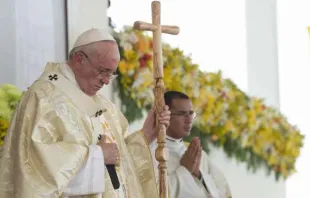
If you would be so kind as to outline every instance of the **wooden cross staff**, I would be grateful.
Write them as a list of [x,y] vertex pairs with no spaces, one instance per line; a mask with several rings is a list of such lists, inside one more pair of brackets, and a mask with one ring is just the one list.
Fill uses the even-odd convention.
[[[159,1],[152,1],[152,24],[144,22],[138,21],[134,22],[134,28],[138,30],[151,31],[153,32],[153,68],[154,86],[155,104],[156,118],[163,111],[165,103],[164,98],[164,92],[163,69],[162,51],[161,38],[161,33],[164,33],[176,35],[179,33],[179,28],[176,26],[161,26],[160,13],[161,9]],[[164,125],[160,125],[157,119],[156,122],[157,136],[157,140],[158,146],[155,153],[156,158],[159,163],[158,169],[159,171],[159,184],[160,198],[168,198],[167,170],[166,162],[168,158],[165,145],[166,141],[166,128]]]

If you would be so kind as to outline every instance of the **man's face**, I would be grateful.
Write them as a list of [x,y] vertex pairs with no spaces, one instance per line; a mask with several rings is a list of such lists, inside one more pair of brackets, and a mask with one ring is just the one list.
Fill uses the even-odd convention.
[[192,123],[194,116],[194,112],[192,103],[190,99],[173,99],[172,102],[170,109],[171,113],[170,124],[167,131],[167,135],[173,138],[174,138],[178,139],[183,138],[189,135],[192,128]]
[[83,92],[90,96],[95,95],[104,85],[108,85],[110,81],[116,77],[115,72],[119,63],[119,54],[118,47],[116,43],[108,42],[96,42],[98,52],[97,55],[90,55],[83,51],[78,51],[76,54],[74,59],[75,71],[74,71],[76,79]]

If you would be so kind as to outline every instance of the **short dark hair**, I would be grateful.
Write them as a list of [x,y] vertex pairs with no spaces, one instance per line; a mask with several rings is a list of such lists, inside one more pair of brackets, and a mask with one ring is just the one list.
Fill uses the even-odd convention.
[[168,91],[166,92],[165,92],[164,96],[165,104],[169,106],[170,108],[171,106],[173,98],[174,99],[190,99],[189,96],[181,92],[177,91]]

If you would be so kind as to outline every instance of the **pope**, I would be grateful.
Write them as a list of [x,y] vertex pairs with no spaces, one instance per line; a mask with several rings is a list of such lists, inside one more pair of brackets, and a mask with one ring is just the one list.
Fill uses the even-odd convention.
[[[44,72],[29,88],[24,94],[16,108],[1,151],[0,168],[0,197],[32,198],[37,197],[84,197],[88,198],[107,197],[111,198],[118,197],[150,198],[158,196],[149,145],[156,139],[155,118],[155,112],[151,110],[141,130],[128,135],[128,122],[118,108],[99,91],[103,86],[108,84],[117,76],[116,72],[120,59],[117,43],[107,30],[91,29],[81,34],[77,39],[67,61],[62,63],[47,63]],[[165,106],[158,119],[160,123],[169,126],[170,114],[169,107]]]

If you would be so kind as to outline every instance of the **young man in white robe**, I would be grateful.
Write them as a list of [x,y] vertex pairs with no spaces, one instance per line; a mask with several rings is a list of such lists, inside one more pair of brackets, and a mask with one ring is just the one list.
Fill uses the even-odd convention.
[[[170,198],[230,198],[232,197],[230,189],[226,179],[224,176],[209,159],[207,153],[203,151],[198,138],[194,138],[190,144],[184,142],[183,138],[189,135],[192,127],[192,123],[195,116],[192,103],[189,97],[183,93],[175,91],[168,91],[164,96],[166,105],[168,105],[171,112],[170,124],[166,132],[167,132],[166,145],[169,151],[169,157],[167,163],[168,168],[169,188]],[[158,163],[153,155],[154,168],[158,179],[157,169]],[[150,146],[154,153],[157,146],[156,140]]]
[[[112,79],[116,77],[115,73],[120,59],[117,43],[107,30],[91,29],[80,35],[71,51],[69,60],[64,63],[48,63],[43,73],[23,95],[15,111],[1,151],[0,168],[0,198],[74,197],[95,198],[128,198],[158,198],[153,170],[152,157],[148,148],[149,143],[154,141],[156,131],[154,127],[155,119],[154,111],[151,111],[141,130],[126,137],[128,124],[126,119],[113,103],[98,92],[103,86],[109,84]],[[170,112],[166,106],[159,117],[160,123],[169,126]]]

